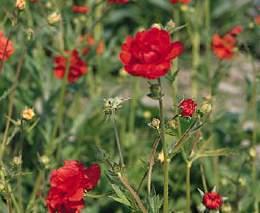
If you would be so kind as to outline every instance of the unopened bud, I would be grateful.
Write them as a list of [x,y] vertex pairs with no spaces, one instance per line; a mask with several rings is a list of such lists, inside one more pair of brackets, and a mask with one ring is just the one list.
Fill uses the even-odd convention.
[[231,213],[232,212],[232,208],[230,204],[226,203],[228,204],[223,204],[222,208],[221,209],[222,212],[225,213]]
[[150,119],[152,115],[150,111],[144,111],[143,113],[143,117],[146,119]]
[[256,157],[256,149],[254,148],[250,148],[249,152],[249,156],[253,159],[257,158]]
[[155,129],[159,129],[160,125],[160,120],[156,118],[153,118],[152,120],[148,125],[153,128]]
[[245,178],[241,178],[241,176],[238,180],[238,181],[241,186],[245,186],[246,185],[246,181]]
[[161,24],[157,23],[154,23],[152,26],[152,28],[162,29],[162,28]]
[[181,5],[180,9],[182,9],[180,10],[184,12],[188,11],[189,7],[186,5]]
[[3,192],[5,188],[4,184],[0,182],[0,192]]
[[17,0],[16,3],[16,8],[19,10],[24,10],[26,5],[26,1],[24,0]]
[[178,122],[174,119],[172,119],[167,122],[167,123],[169,127],[170,128],[177,129],[178,125]]
[[48,24],[52,25],[60,21],[61,19],[61,17],[60,13],[56,12],[55,12],[51,14],[50,14],[47,19],[48,23]]
[[15,156],[13,159],[13,164],[17,166],[21,165],[22,164],[22,160],[21,156]]
[[205,114],[207,114],[211,112],[212,110],[212,106],[209,102],[205,101],[202,103],[202,105],[200,109],[201,112]]
[[22,119],[30,121],[28,120],[32,120],[35,115],[34,110],[31,108],[26,108],[22,111],[21,115]]
[[49,156],[44,155],[40,157],[40,162],[45,165],[49,164],[50,160],[48,157]]

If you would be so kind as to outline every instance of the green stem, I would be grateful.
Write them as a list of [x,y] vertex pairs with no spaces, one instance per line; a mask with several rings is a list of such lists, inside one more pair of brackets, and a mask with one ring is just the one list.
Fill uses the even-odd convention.
[[139,208],[142,212],[143,213],[148,213],[148,212],[144,206],[139,196],[131,186],[128,181],[126,177],[122,176],[121,173],[118,173],[118,177],[121,182],[124,186],[130,193],[137,204]]
[[123,168],[125,166],[123,156],[120,142],[119,135],[116,123],[116,120],[114,112],[112,112],[112,119],[114,131],[116,142],[119,155],[120,159],[120,163]]
[[138,92],[139,88],[139,83],[138,79],[133,79],[132,86],[133,84],[134,91],[133,89],[133,94],[131,100],[130,110],[129,121],[129,132],[134,133],[135,127],[135,116],[137,101]]
[[[250,58],[254,75],[252,96],[252,102],[251,102],[253,110],[253,115],[254,129],[252,135],[252,149],[256,152],[257,134],[257,71],[252,57],[250,55]],[[257,172],[256,157],[254,157],[252,161],[252,179],[254,184],[257,184]],[[256,196],[254,204],[254,209],[255,213],[259,212],[259,204],[258,206],[259,201]]]
[[190,171],[192,164],[192,162],[188,161],[186,164],[186,213],[189,213],[190,212],[191,200],[191,193],[190,178]]
[[202,162],[200,164],[200,170],[202,181],[204,192],[207,192],[208,191],[206,179],[204,168]]
[[212,89],[211,83],[213,79],[212,80],[212,75],[210,67],[211,63],[211,33],[210,22],[211,18],[210,11],[210,0],[205,0],[205,6],[204,4],[205,10],[205,26],[207,35],[206,48],[206,63],[208,74],[209,86],[210,86],[209,90],[211,95],[211,87]]
[[13,85],[13,89],[10,94],[9,101],[7,118],[8,118],[7,120],[5,129],[2,143],[0,147],[0,162],[3,163],[2,161],[3,159],[5,148],[7,144],[8,140],[8,136],[9,130],[11,123],[11,119],[8,119],[12,117],[13,112],[13,108],[15,96],[15,91],[17,87],[19,82],[19,78],[21,73],[22,67],[24,60],[25,50],[24,48],[22,56],[19,61],[16,71],[15,79]]
[[169,180],[168,179],[169,173],[168,175],[169,165],[168,158],[167,145],[165,139],[165,126],[164,121],[163,104],[163,100],[162,95],[163,97],[162,90],[161,80],[159,77],[158,82],[160,89],[159,107],[160,115],[160,136],[163,148],[164,160],[163,164],[164,182],[164,192],[163,209],[163,213],[168,213],[168,191]]

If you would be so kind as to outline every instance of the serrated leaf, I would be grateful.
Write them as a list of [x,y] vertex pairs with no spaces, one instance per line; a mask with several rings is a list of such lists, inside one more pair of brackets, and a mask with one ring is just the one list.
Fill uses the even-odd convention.
[[112,184],[112,187],[118,197],[109,196],[116,201],[128,206],[131,206],[131,204],[125,195],[120,189],[119,187],[114,184]]
[[112,196],[108,196],[117,202],[122,203],[120,204],[126,205],[130,207],[131,207],[131,203],[130,205],[129,201],[127,202],[124,200],[120,198]]

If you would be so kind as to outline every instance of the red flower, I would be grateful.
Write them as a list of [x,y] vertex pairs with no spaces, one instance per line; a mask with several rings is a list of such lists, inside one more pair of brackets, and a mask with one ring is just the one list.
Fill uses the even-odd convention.
[[6,38],[2,32],[0,30],[0,61],[5,61],[10,58],[10,57],[14,52],[14,48],[12,42]]
[[68,51],[67,53],[69,56],[70,57],[69,62],[67,62],[67,58],[63,56],[56,56],[54,60],[55,64],[54,72],[56,77],[60,79],[61,79],[65,76],[66,68],[66,64],[69,63],[69,67],[68,80],[70,83],[74,83],[76,80],[87,72],[87,64],[80,58],[77,50],[72,50],[74,51]]
[[170,34],[167,31],[153,27],[153,28],[143,31],[137,33],[134,37],[128,36],[122,46],[120,55],[120,59],[123,64],[126,71],[130,74],[135,76],[139,76],[150,79],[156,79],[160,77],[165,75],[169,70],[171,66],[171,61],[182,53],[184,48],[181,42],[171,42]]
[[258,15],[254,17],[254,21],[256,25],[260,25],[260,15]]
[[237,36],[238,35],[243,31],[243,27],[240,25],[238,25],[234,27],[230,30],[229,34],[233,36]]
[[169,1],[173,4],[180,3],[184,4],[188,4],[192,1],[190,0],[171,0]]
[[93,163],[89,168],[85,168],[84,165],[77,161],[73,160],[69,160],[64,162],[64,166],[56,170],[52,171],[50,181],[50,185],[51,187],[49,191],[47,196],[46,201],[47,206],[50,213],[79,213],[82,208],[84,208],[84,201],[83,199],[85,190],[88,191],[92,190],[97,184],[100,177],[100,173],[101,173],[99,165]]
[[191,99],[185,99],[181,101],[178,107],[179,107],[181,116],[186,117],[192,117],[193,113],[197,110],[196,109],[197,104]]
[[218,58],[222,60],[225,59],[232,59],[234,55],[236,48],[237,40],[236,38],[243,30],[242,26],[238,25],[238,26],[233,27],[230,31],[223,36],[221,36],[218,34],[214,34],[212,38],[212,48],[213,52]]
[[129,2],[129,0],[108,0],[108,3],[113,4],[125,4]]
[[216,34],[214,34],[212,40],[212,49],[214,54],[220,59],[229,59],[233,58],[236,46],[236,38],[229,34],[224,35],[226,36],[221,37],[220,35]]
[[204,194],[202,202],[203,202],[204,206],[208,209],[212,210],[216,210],[220,208],[223,203],[222,197],[216,192],[208,192]]
[[85,14],[89,11],[89,8],[85,6],[80,6],[74,5],[73,7],[72,5],[72,10],[74,13]]

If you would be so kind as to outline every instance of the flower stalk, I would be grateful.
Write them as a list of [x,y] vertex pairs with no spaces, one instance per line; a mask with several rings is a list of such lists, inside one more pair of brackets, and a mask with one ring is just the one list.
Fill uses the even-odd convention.
[[191,200],[191,191],[190,176],[190,172],[192,164],[192,162],[191,161],[187,161],[186,164],[186,213],[189,213],[190,212]]
[[120,164],[123,168],[125,166],[123,156],[120,142],[119,135],[116,123],[115,113],[116,112],[112,111],[112,116],[111,114],[113,125],[114,131],[116,142],[119,155],[120,160]]
[[164,193],[163,198],[164,196],[163,205],[163,213],[168,213],[168,188],[169,182],[168,178],[169,174],[168,175],[169,165],[168,158],[167,145],[165,139],[165,127],[164,122],[163,103],[163,98],[161,80],[162,79],[158,78],[159,92],[160,92],[159,97],[159,103],[160,121],[160,138],[162,143],[163,149],[164,160],[163,164],[164,182]]

